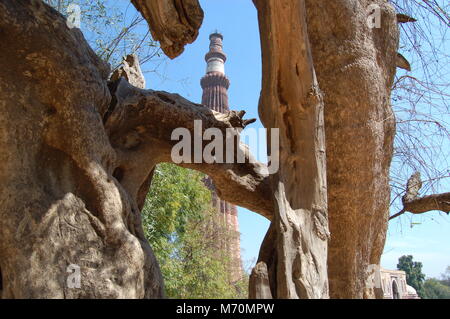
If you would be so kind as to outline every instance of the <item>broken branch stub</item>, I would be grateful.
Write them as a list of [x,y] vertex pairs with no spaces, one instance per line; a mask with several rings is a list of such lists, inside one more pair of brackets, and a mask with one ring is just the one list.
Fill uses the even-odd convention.
[[130,0],[133,4],[142,15],[148,23],[153,39],[160,42],[160,45],[165,54],[172,59],[180,55],[184,50],[185,45],[191,43],[197,38],[200,27],[202,23],[204,14],[198,0],[175,0],[171,1],[163,0]]

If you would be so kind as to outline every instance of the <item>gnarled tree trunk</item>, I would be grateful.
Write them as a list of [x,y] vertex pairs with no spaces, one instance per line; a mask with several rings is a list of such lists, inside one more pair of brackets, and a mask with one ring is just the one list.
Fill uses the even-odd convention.
[[[102,62],[89,47],[78,29],[69,29],[63,16],[39,1],[0,1],[0,23],[2,42],[0,69],[0,116],[1,174],[0,264],[3,281],[3,298],[128,298],[163,297],[163,284],[158,265],[141,229],[139,212],[136,203],[113,176],[118,158],[104,129],[103,118],[109,107],[111,99],[107,84],[109,66]],[[69,288],[67,282],[69,278],[72,264],[81,270],[81,288]]]
[[[321,129],[322,122],[304,112],[314,109],[306,96],[307,90],[316,85],[311,70],[315,69],[325,105],[325,125],[327,154],[328,212],[331,236],[328,251],[328,271],[331,298],[352,298],[375,297],[374,292],[366,287],[369,264],[379,264],[386,236],[389,201],[388,178],[395,130],[394,117],[390,104],[390,93],[395,71],[399,35],[394,10],[386,1],[328,0],[306,0],[307,24],[303,24],[304,1],[254,1],[258,9],[261,32],[263,56],[263,87],[260,108],[261,117],[266,126],[281,127],[281,172],[272,179],[276,200],[275,219],[263,243],[259,259],[268,265],[272,293],[278,297],[318,297],[318,293],[275,293],[289,286],[307,292],[303,284],[292,280],[298,272],[291,265],[312,266],[298,277],[304,279],[312,275],[326,277],[325,256],[317,252],[326,251],[326,243],[320,243],[326,236],[326,214],[320,215],[323,226],[317,237],[310,225],[313,218],[312,211],[305,208],[311,193],[321,185],[321,174],[326,166],[321,164],[320,151],[324,150],[320,142],[321,135],[312,136],[311,124]],[[299,259],[291,264],[289,251],[300,247]],[[283,222],[283,216],[296,216],[298,224]],[[284,237],[292,234],[297,240],[285,241]],[[321,104],[312,99],[312,105],[320,110]],[[308,253],[316,257],[313,263],[309,263]],[[306,245],[299,241],[303,237],[310,239]],[[312,60],[306,55],[311,44]],[[282,227],[277,230],[277,218],[280,218]],[[379,20],[381,25],[372,25]],[[321,286],[316,284],[314,292]]]
[[[330,287],[330,297],[335,298],[352,298],[373,297],[373,293],[364,287],[368,275],[367,268],[370,264],[379,264],[384,245],[387,227],[390,191],[388,182],[395,130],[395,119],[390,104],[390,94],[395,72],[399,33],[394,9],[385,0],[306,0],[308,17],[308,33],[311,44],[314,63],[321,89],[324,95],[327,160],[328,202],[331,238],[329,243],[328,268]],[[380,26],[370,27],[371,16],[380,12]]]

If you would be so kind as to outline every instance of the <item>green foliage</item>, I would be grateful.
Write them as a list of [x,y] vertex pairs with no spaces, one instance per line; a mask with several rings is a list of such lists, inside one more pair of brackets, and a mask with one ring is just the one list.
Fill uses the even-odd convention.
[[442,278],[441,282],[445,285],[450,287],[450,266],[447,266],[446,270],[443,275],[442,273]]
[[424,284],[423,289],[424,296],[422,297],[425,299],[450,299],[450,266],[448,266],[445,272],[441,276],[441,280],[435,279],[436,278],[427,279]]
[[204,212],[211,210],[211,194],[204,186],[202,180],[204,175],[195,171],[184,169],[174,165],[166,164],[161,164],[155,170],[150,191],[146,199],[145,205],[142,211],[144,229],[146,236],[154,249],[158,252],[168,241],[173,240],[174,235],[181,237],[184,236],[188,220],[198,220],[202,216]]
[[220,221],[217,212],[212,208],[210,191],[205,187],[202,181],[205,176],[200,173],[182,168],[169,164],[161,164],[155,171],[150,192],[146,199],[145,205],[142,211],[144,230],[160,264],[165,281],[166,293],[169,298],[247,298],[246,278],[240,282],[231,284],[227,268],[229,260],[219,239],[224,240],[230,235],[224,228],[219,226]]
[[423,266],[421,262],[413,262],[413,255],[405,255],[400,257],[397,266],[398,269],[406,272],[406,278],[407,284],[415,288],[420,297],[423,297],[423,283],[426,275],[422,273],[422,266]]
[[450,299],[450,288],[449,286],[444,284],[443,281],[438,280],[433,278],[426,280],[423,286],[423,294],[422,298],[427,299]]

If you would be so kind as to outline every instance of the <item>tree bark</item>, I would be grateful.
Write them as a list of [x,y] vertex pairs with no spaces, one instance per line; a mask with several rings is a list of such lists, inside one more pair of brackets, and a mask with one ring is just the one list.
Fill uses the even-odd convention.
[[[61,15],[40,1],[6,0],[0,3],[0,25],[2,40],[0,75],[1,168],[0,266],[3,279],[3,298],[124,298],[163,297],[163,284],[158,265],[141,229],[139,212],[134,201],[112,175],[117,158],[104,129],[102,119],[108,108],[111,98],[107,85],[109,67],[99,59],[89,47],[78,29],[69,29]],[[71,264],[81,268],[81,288],[68,288]]]
[[272,299],[272,295],[271,293],[268,274],[268,270],[266,264],[263,262],[259,262],[253,269],[249,279],[249,299]]
[[[390,93],[395,73],[399,34],[395,11],[385,0],[306,0],[308,19],[308,32],[311,43],[313,57],[320,87],[324,94],[327,159],[328,202],[331,239],[329,243],[328,264],[330,287],[330,297],[335,298],[352,298],[373,297],[373,293],[365,289],[365,284],[368,274],[367,267],[371,264],[379,264],[385,241],[388,218],[390,189],[388,184],[389,170],[393,149],[393,139],[395,132],[395,119],[390,104]],[[370,28],[368,22],[371,13],[378,13],[368,8],[371,4],[379,7],[381,27]]]
[[193,42],[197,38],[199,29],[203,20],[203,11],[200,6],[198,0],[130,0],[136,8],[140,12],[149,24],[153,39],[160,42],[160,45],[165,54],[172,59],[180,55],[184,50],[185,45]]
[[[187,128],[194,137],[194,119],[202,121],[201,135],[208,128],[220,128],[225,138],[227,130],[231,130],[237,136],[247,123],[242,117],[245,113],[232,111],[225,114],[213,111],[206,107],[191,102],[176,94],[171,94],[163,91],[141,90],[131,85],[123,79],[115,85],[116,89],[113,93],[116,103],[105,123],[105,127],[110,140],[118,155],[118,165],[125,176],[121,179],[121,183],[132,197],[136,195],[155,165],[162,162],[172,162],[171,151],[173,147],[178,141],[171,141],[171,134],[177,128]],[[271,199],[271,190],[266,166],[253,159],[252,155],[245,150],[245,146],[241,144],[237,150],[245,155],[245,163],[194,163],[193,156],[190,163],[179,163],[178,165],[204,172],[212,178],[216,186],[219,196],[223,199],[256,212],[269,219],[273,217],[273,203]]]
[[410,201],[404,203],[404,210],[411,213],[416,214],[420,214],[434,210],[443,212],[448,213],[450,212],[450,192],[446,192],[448,193],[434,194],[416,198]]
[[280,128],[280,167],[278,172],[271,176],[271,182],[275,207],[272,228],[277,259],[275,267],[269,267],[269,271],[276,271],[275,275],[268,275],[276,280],[270,282],[274,298],[328,298],[327,262],[328,222],[326,189],[325,144],[323,117],[323,103],[316,79],[307,32],[305,2],[300,0],[255,0],[260,28],[263,63],[263,79],[259,110],[262,122],[266,128]]
[[418,196],[420,190],[422,186],[421,176],[419,172],[416,172],[409,178],[407,183],[405,195],[402,198],[403,205],[403,209],[399,212],[389,217],[389,221],[400,216],[406,212],[409,212],[413,214],[420,214],[435,210],[444,212],[448,214],[450,213],[450,193],[433,194],[421,197]]

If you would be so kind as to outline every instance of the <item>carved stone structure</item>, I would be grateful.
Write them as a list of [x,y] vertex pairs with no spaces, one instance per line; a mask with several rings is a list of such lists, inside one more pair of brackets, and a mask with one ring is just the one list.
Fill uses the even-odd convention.
[[[226,62],[226,56],[222,49],[222,44],[223,36],[218,33],[212,33],[209,38],[210,40],[210,51],[204,56],[207,63],[206,75],[201,80],[201,86],[203,90],[202,100],[202,104],[218,112],[225,113],[229,110],[228,97],[227,92],[230,82],[225,73],[224,63]],[[238,220],[237,207],[219,198],[216,191],[213,182],[208,177],[205,181],[206,186],[212,191],[212,196],[213,204],[224,218],[224,222],[230,232],[230,238],[225,245],[230,257],[230,272],[232,281],[238,281],[241,277],[242,271],[242,267],[240,249],[240,237]]]
[[405,271],[397,270],[389,270],[381,268],[380,271],[381,286],[383,293],[382,299],[420,299],[415,289],[407,284],[406,279],[406,275]]

